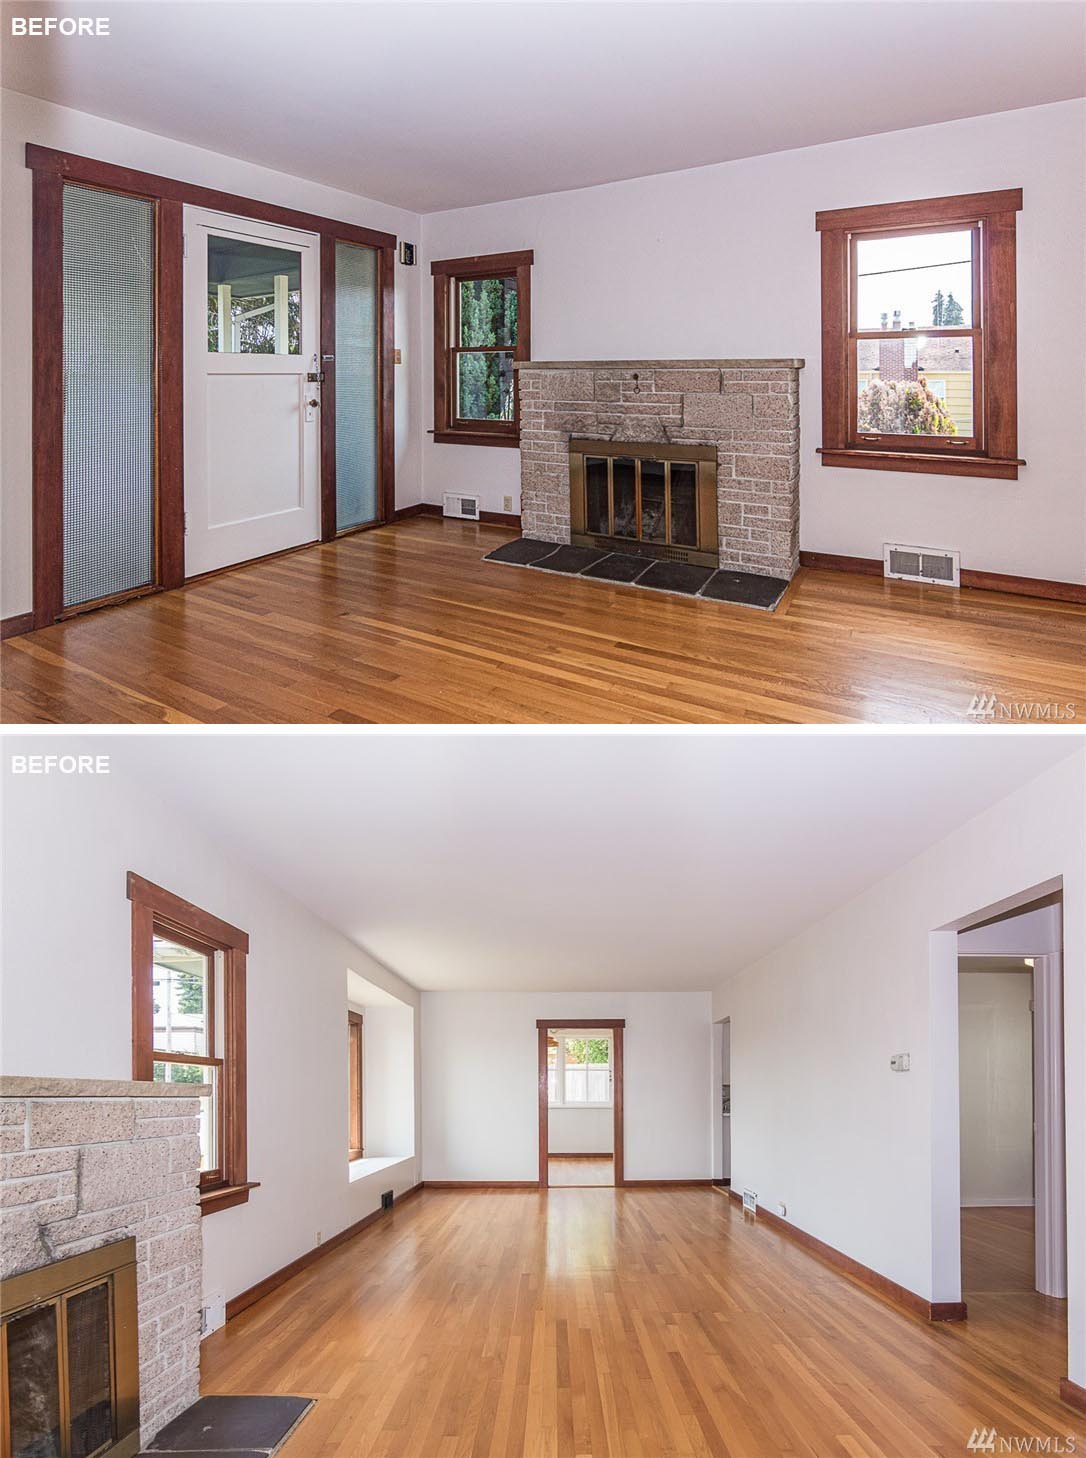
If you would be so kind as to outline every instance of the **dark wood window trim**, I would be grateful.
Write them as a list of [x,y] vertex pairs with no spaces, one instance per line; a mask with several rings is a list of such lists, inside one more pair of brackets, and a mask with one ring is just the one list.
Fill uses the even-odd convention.
[[246,1022],[245,989],[248,934],[131,871],[127,878],[127,895],[132,905],[132,965],[133,1079],[141,1081],[153,1080],[153,938],[159,928],[200,950],[218,953],[223,1024],[214,1060],[220,1064],[220,1093],[219,1168],[201,1177],[201,1214],[206,1214],[246,1202],[257,1182],[248,1180],[247,1163]]
[[[395,509],[394,398],[394,315],[396,236],[357,225],[29,143],[26,147],[26,166],[33,171],[32,307],[33,377],[32,427],[34,628],[129,598],[178,587],[184,584],[183,234],[183,207],[190,205],[316,233],[321,241],[321,353],[334,355],[335,242],[342,241],[377,249],[380,298],[379,419],[379,521],[368,526],[391,520]],[[63,605],[63,533],[62,200],[65,181],[149,199],[155,206],[155,352],[156,488],[155,573],[151,586],[65,611]],[[321,418],[321,540],[337,536],[335,484],[335,360],[325,360]]]
[[[822,465],[1012,479],[1025,462],[1018,456],[1016,332],[1016,215],[1022,206],[1022,189],[1000,191],[817,212],[815,226],[821,237],[823,431],[820,453]],[[854,240],[860,236],[914,231],[949,225],[975,229],[978,246],[974,250],[974,303],[980,307],[971,329],[950,331],[973,335],[975,384],[974,439],[959,445],[927,444],[905,437],[858,438],[855,428],[854,323]]]
[[364,1108],[363,1085],[364,1055],[364,1015],[349,1009],[348,1016],[349,1100],[349,1121],[348,1160],[354,1160],[364,1156]]
[[581,1029],[600,1028],[610,1029],[612,1036],[614,1184],[617,1189],[625,1184],[624,1161],[624,1019],[583,1017],[576,1019],[537,1019],[538,1077],[538,1181],[540,1188],[547,1188],[549,1183],[548,1158],[548,1132],[549,1110],[548,1090],[547,1037],[549,1030],[567,1028]]
[[454,290],[457,281],[516,275],[518,303],[516,345],[513,351],[514,361],[526,361],[531,359],[531,269],[534,259],[533,250],[433,261],[431,265],[434,287],[434,421],[433,438],[437,442],[518,448],[520,435],[520,409],[518,372],[514,371],[514,419],[510,422],[458,422],[454,408],[455,370],[452,363],[455,344],[452,334],[455,324]]

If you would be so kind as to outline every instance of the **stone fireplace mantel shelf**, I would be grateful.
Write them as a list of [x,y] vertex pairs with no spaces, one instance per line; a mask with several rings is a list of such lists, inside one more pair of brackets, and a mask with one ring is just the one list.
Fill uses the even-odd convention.
[[44,1078],[28,1076],[0,1075],[0,1099],[108,1098],[187,1097],[202,1097],[210,1094],[212,1088],[207,1084],[191,1084],[75,1078]]
[[798,358],[767,359],[763,358],[737,358],[729,359],[616,360],[514,361],[514,369],[541,370],[658,369],[772,368],[791,369],[804,368],[805,360]]

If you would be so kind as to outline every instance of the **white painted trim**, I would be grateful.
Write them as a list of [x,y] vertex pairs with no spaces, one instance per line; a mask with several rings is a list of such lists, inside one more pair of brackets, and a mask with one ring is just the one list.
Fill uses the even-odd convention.
[[961,1208],[999,1208],[1010,1207],[1021,1208],[1034,1206],[1034,1200],[1029,1197],[1016,1196],[1003,1198],[995,1197],[975,1197],[963,1199]]
[[386,1157],[362,1157],[348,1162],[348,1172],[350,1183],[378,1172],[410,1161],[415,1156],[409,1155]]
[[1035,1284],[1039,1293],[1063,1299],[1067,1294],[1067,1261],[1063,991],[1062,955],[1057,952],[1035,957],[1033,970],[1034,1030],[1034,1140],[1036,1212],[1035,1225]]

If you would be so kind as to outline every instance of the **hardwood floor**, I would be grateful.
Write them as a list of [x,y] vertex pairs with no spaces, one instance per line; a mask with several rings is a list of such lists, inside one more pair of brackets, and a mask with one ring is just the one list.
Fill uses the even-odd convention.
[[7,641],[0,652],[5,722],[408,723],[965,722],[972,695],[986,692],[1005,702],[1070,704],[1086,715],[1086,607],[976,590],[951,590],[803,568],[776,613],[685,599],[482,562],[483,553],[515,534],[504,528],[419,517],[211,578]]
[[1001,1436],[1072,1435],[1086,1443],[1086,1421],[1055,1396],[1063,1368],[1027,1328],[1006,1329],[994,1345],[981,1324],[932,1324],[899,1310],[842,1277],[711,1190],[647,1191],[568,1189],[552,1193],[424,1191],[229,1323],[202,1344],[203,1393],[295,1393],[320,1399],[284,1449],[284,1458],[760,1458],[946,1458],[963,1453],[975,1426],[995,1426]]
[[613,1157],[588,1158],[584,1157],[566,1158],[551,1155],[548,1159],[548,1180],[551,1187],[576,1186],[614,1186],[614,1166]]
[[1034,1292],[1034,1209],[1030,1207],[971,1207],[962,1209],[962,1291],[981,1293]]

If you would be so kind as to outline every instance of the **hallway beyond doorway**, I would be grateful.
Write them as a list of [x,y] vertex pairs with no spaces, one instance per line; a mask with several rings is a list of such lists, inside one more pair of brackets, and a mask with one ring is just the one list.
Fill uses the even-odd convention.
[[582,1156],[550,1155],[548,1159],[548,1180],[551,1187],[563,1187],[614,1186],[614,1165],[613,1156],[607,1154]]

